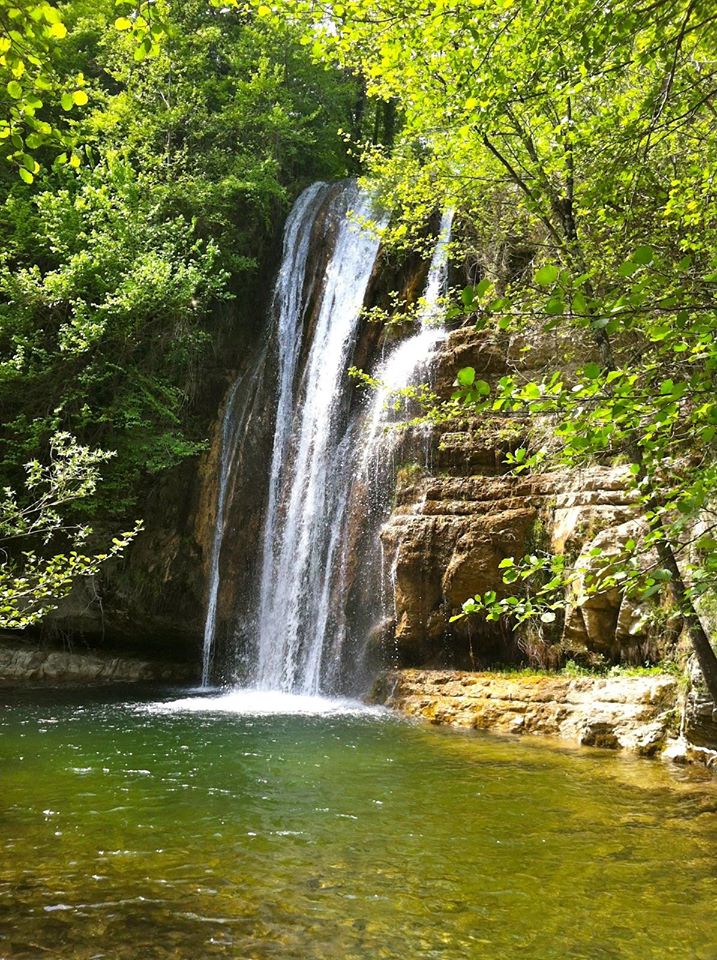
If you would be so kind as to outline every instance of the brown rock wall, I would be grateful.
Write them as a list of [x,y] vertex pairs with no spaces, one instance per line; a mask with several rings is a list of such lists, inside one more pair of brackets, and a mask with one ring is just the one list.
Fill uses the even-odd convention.
[[[421,665],[486,666],[496,662],[535,662],[544,666],[573,656],[592,663],[656,661],[671,651],[679,633],[678,622],[655,627],[648,609],[628,602],[617,589],[601,597],[586,597],[579,581],[570,597],[565,620],[549,631],[539,627],[537,641],[477,617],[450,623],[467,598],[493,589],[499,596],[509,592],[502,581],[501,560],[538,550],[562,553],[580,566],[589,566],[591,549],[616,550],[630,538],[639,539],[643,528],[636,512],[626,467],[594,466],[580,470],[521,475],[507,473],[505,452],[529,441],[527,421],[519,417],[491,415],[441,423],[433,432],[435,451],[431,468],[399,472],[394,508],[381,532],[384,554],[392,565],[395,608],[395,634],[400,664]],[[533,372],[555,358],[553,341],[526,347],[523,341],[512,342],[471,327],[452,331],[442,344],[435,365],[435,387],[440,396],[449,397],[458,368],[471,364],[478,376],[493,382],[512,368]],[[530,423],[531,430],[550,429]]]
[[104,654],[83,653],[37,648],[0,641],[0,685],[13,685],[23,683],[69,684],[86,683],[165,682],[186,682],[193,679],[192,672],[187,665],[122,657],[114,657]]

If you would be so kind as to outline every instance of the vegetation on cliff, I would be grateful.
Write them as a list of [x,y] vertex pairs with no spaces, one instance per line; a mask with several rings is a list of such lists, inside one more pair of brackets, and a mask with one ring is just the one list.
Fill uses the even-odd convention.
[[[664,0],[656,4],[615,3],[608,6],[594,0],[463,2],[356,0],[329,6],[308,1],[285,6],[312,25],[307,39],[318,57],[333,59],[361,74],[370,94],[399,105],[400,131],[391,151],[368,144],[363,159],[398,214],[393,237],[406,245],[431,208],[450,205],[461,209],[479,243],[505,247],[501,271],[488,271],[463,293],[463,312],[491,336],[525,335],[527,348],[551,331],[558,349],[546,361],[542,379],[508,374],[495,389],[471,368],[458,371],[456,402],[463,411],[552,419],[557,444],[514,450],[511,461],[518,471],[540,467],[550,455],[569,465],[622,458],[628,461],[648,524],[643,536],[593,568],[589,589],[598,592],[618,585],[650,596],[666,584],[684,620],[713,697],[717,700],[717,663],[695,605],[714,590],[717,554],[713,512],[715,493],[717,272],[714,182],[717,171],[714,64],[717,47],[717,20],[711,5],[703,0]],[[485,611],[497,618],[516,611],[550,620],[566,586],[564,558],[531,558],[507,570],[511,584],[547,570],[537,602],[483,595],[468,601],[465,612]]]
[[[313,63],[295,28],[197,0],[168,5],[159,18],[156,4],[149,51],[123,25],[115,2],[76,0],[56,8],[46,3],[16,4],[2,0],[0,54],[0,234],[0,483],[15,490],[24,509],[34,502],[31,491],[23,494],[26,462],[50,463],[53,439],[69,434],[81,450],[107,449],[115,454],[103,460],[101,484],[88,474],[81,494],[65,501],[66,523],[127,520],[136,517],[151,479],[204,447],[208,418],[196,401],[198,395],[217,399],[223,373],[213,374],[215,350],[225,350],[237,363],[246,326],[257,325],[268,286],[263,271],[272,270],[277,228],[297,190],[314,179],[345,176],[349,165],[338,129],[351,123],[356,84],[342,72]],[[10,555],[22,547],[48,549],[33,535],[29,540],[5,539]],[[29,558],[13,574],[38,581]]]

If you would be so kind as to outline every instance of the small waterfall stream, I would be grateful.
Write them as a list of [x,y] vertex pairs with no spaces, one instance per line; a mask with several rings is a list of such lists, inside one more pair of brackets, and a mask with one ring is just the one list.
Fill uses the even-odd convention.
[[448,209],[442,216],[437,239],[427,277],[422,306],[418,316],[419,328],[416,333],[399,343],[388,355],[378,368],[375,377],[381,386],[373,393],[368,413],[362,458],[362,469],[366,470],[385,451],[386,445],[391,443],[390,424],[403,418],[390,408],[388,400],[400,390],[417,384],[427,372],[438,344],[445,339],[447,332],[443,323],[444,311],[442,302],[447,292],[448,252],[454,212]]
[[210,564],[209,593],[205,621],[203,641],[202,674],[202,687],[208,687],[210,680],[220,578],[220,563],[221,549],[224,533],[226,497],[232,462],[232,452],[235,445],[237,419],[235,405],[237,394],[243,380],[242,376],[235,381],[228,396],[222,425],[217,506]]

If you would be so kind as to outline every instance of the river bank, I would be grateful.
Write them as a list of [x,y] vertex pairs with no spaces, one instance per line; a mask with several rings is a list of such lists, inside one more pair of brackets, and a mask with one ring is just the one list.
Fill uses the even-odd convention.
[[114,655],[110,652],[34,645],[10,638],[0,637],[0,687],[30,684],[65,684],[147,682],[182,683],[191,681],[195,672],[191,665],[123,655]]
[[485,673],[439,670],[404,669],[386,672],[379,677],[372,692],[370,701],[437,725],[562,739],[580,745],[622,750],[648,757],[658,756],[677,762],[702,763],[717,769],[717,728],[712,710],[694,690],[686,691],[677,678],[669,674],[606,677]]

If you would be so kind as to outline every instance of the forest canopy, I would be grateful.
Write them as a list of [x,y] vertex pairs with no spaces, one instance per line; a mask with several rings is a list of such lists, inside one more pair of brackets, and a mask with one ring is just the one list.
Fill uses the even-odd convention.
[[[296,26],[266,21],[254,12],[214,6],[204,0],[149,6],[147,29],[138,37],[142,19],[114,2],[16,3],[0,0],[0,457],[1,625],[21,627],[40,618],[79,576],[89,576],[131,541],[147,490],[158,476],[205,448],[211,416],[225,386],[226,369],[239,364],[252,330],[260,324],[283,218],[298,191],[314,179],[345,177],[351,164],[337,129],[351,124],[356,84],[345,72],[313,62]],[[92,545],[89,521],[119,531],[111,546]]]
[[[594,577],[595,591],[616,583],[653,593],[666,583],[686,623],[712,691],[717,695],[717,667],[697,609],[714,603],[717,398],[715,394],[717,253],[715,214],[717,16],[709,0],[616,0],[348,0],[342,4],[297,0],[220,6],[204,1],[13,6],[2,0],[4,23],[21,25],[37,57],[20,65],[11,30],[3,52],[3,136],[10,148],[2,174],[0,225],[7,240],[0,263],[0,401],[8,412],[4,429],[5,470],[9,476],[59,428],[118,452],[102,492],[102,510],[127,515],[145,478],[200,450],[204,436],[192,417],[191,400],[199,362],[215,338],[222,305],[253,289],[270,250],[277,217],[304,182],[361,169],[394,215],[387,239],[398,250],[415,246],[435,209],[456,208],[477,257],[472,279],[453,315],[495,337],[524,337],[526,352],[548,333],[557,343],[540,379],[506,375],[495,390],[471,369],[458,370],[454,410],[550,419],[554,444],[527,446],[511,453],[516,470],[607,461],[627,463],[648,524],[647,535]],[[504,616],[504,601],[476,595],[464,609]],[[545,590],[522,612],[549,620],[555,606]],[[564,587],[563,568],[549,561],[548,587]],[[509,570],[508,579],[527,579],[546,564]],[[658,555],[647,571],[637,554]]]
[[[250,322],[246,307],[230,305],[239,290],[243,304],[262,299],[279,221],[298,190],[313,179],[345,176],[348,164],[338,131],[353,107],[353,84],[342,74],[314,64],[294,29],[197,0],[169,6],[164,16],[162,44],[138,61],[134,36],[115,27],[118,10],[113,2],[91,4],[78,0],[60,8],[66,35],[56,41],[42,84],[53,86],[31,118],[13,118],[20,79],[2,84],[3,116],[11,116],[10,147],[21,142],[26,163],[12,151],[0,164],[0,398],[4,478],[16,479],[20,465],[41,450],[55,430],[66,430],[84,442],[118,452],[106,466],[91,511],[127,516],[141,494],[143,481],[203,447],[207,424],[197,421],[193,407],[200,359],[211,368],[211,345],[226,322]],[[40,121],[47,134],[27,131]]]

